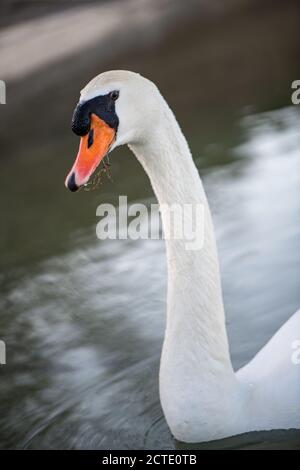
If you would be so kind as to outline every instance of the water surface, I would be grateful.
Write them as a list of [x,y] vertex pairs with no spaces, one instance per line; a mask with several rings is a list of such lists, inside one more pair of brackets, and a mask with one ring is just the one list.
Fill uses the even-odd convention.
[[[103,448],[143,448],[162,449],[187,447],[172,438],[163,417],[158,395],[158,371],[165,319],[166,269],[164,241],[97,240],[95,233],[96,217],[90,205],[81,203],[77,213],[68,216],[79,219],[84,211],[90,212],[92,224],[73,233],[62,253],[12,269],[3,275],[0,328],[7,345],[7,365],[1,367],[1,406],[0,423],[1,447],[98,449]],[[298,196],[300,180],[300,143],[299,114],[296,108],[289,107],[240,119],[235,125],[239,130],[237,142],[231,137],[230,146],[224,147],[224,141],[204,144],[195,159],[203,176],[215,223],[221,262],[227,321],[233,362],[236,369],[248,361],[300,304],[300,201]],[[269,433],[255,433],[197,446],[201,448],[300,448],[300,431],[277,431]],[[114,197],[98,190],[91,198],[99,202]],[[207,166],[201,152],[219,161],[219,165]],[[139,181],[132,174],[131,193],[139,194]],[[132,164],[132,170],[139,176],[140,168]],[[82,193],[74,197],[86,199],[91,196]],[[50,218],[48,230],[54,230]]]
[[[291,106],[291,82],[299,77],[299,1],[283,2],[239,2],[240,7],[222,11],[205,9],[188,23],[172,21],[172,31],[157,30],[148,35],[145,26],[139,40],[131,42],[133,48],[116,55],[108,43],[91,45],[87,50],[44,67],[27,77],[9,83],[7,105],[0,108],[0,201],[1,221],[0,244],[0,336],[7,344],[7,364],[0,367],[0,447],[40,449],[175,448],[300,448],[300,433],[294,430],[247,434],[215,442],[185,446],[172,438],[163,416],[158,397],[158,369],[165,322],[166,272],[164,241],[98,240],[96,236],[96,207],[103,202],[118,203],[118,195],[128,195],[128,202],[155,202],[149,180],[136,160],[125,148],[117,149],[111,157],[113,182],[105,179],[97,191],[72,194],[64,188],[63,182],[77,152],[78,140],[70,131],[70,120],[80,90],[87,81],[103,70],[123,68],[139,72],[155,81],[172,107],[187,137],[207,192],[215,223],[221,266],[226,318],[234,368],[244,365],[274,333],[300,307],[300,107]],[[127,44],[126,31],[121,30],[112,39]],[[144,39],[155,36],[153,45]]]

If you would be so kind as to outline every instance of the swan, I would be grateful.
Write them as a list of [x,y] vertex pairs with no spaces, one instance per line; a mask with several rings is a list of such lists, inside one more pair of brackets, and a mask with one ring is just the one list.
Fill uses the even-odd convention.
[[[161,357],[159,377],[159,389],[162,408],[169,427],[175,438],[183,442],[192,443],[215,440],[252,431],[300,428],[300,363],[292,358],[300,338],[300,309],[290,318],[248,364],[235,372],[231,362],[225,320],[218,259],[213,224],[205,192],[186,140],[173,113],[156,86],[149,80],[136,73],[127,71],[109,71],[96,76],[83,89],[73,115],[72,130],[81,137],[79,151],[74,164],[64,183],[72,192],[85,185],[104,156],[118,146],[127,144],[142,165],[149,177],[159,204],[202,204],[204,208],[204,242],[201,250],[187,251],[183,239],[166,239],[168,279],[166,328]],[[162,222],[164,230],[170,230],[172,222],[162,211]]]

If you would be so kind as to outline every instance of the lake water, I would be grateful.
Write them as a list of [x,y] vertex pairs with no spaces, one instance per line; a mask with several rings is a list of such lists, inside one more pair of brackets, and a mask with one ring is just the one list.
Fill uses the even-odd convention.
[[197,24],[160,40],[151,48],[112,58],[100,67],[98,46],[77,60],[73,59],[10,85],[7,105],[1,108],[0,208],[1,212],[0,337],[7,346],[7,365],[0,365],[0,448],[119,449],[146,448],[156,449],[191,448],[300,448],[300,431],[290,430],[248,434],[210,443],[186,446],[172,438],[162,413],[158,393],[158,372],[165,320],[166,274],[165,246],[162,240],[98,240],[96,236],[96,207],[103,202],[118,203],[118,195],[128,195],[128,202],[155,202],[148,179],[134,157],[123,147],[111,155],[113,182],[105,179],[96,191],[72,194],[64,188],[63,182],[77,151],[78,139],[70,133],[69,122],[81,87],[92,76],[104,69],[123,68],[140,71],[157,82],[176,113],[187,137],[209,198],[215,224],[220,258],[227,325],[234,368],[244,365],[274,333],[300,307],[300,107],[290,105],[290,81],[299,77],[298,18],[293,9],[277,7],[230,18],[202,28]]
[[[95,230],[97,218],[89,205],[80,204],[80,210],[71,217],[80,219],[82,211],[90,211],[93,223],[85,229],[75,231],[63,252],[22,268],[10,269],[3,278],[1,305],[1,333],[7,344],[7,366],[1,366],[1,406],[0,423],[1,447],[40,448],[182,448],[182,444],[175,442],[169,432],[161,411],[158,394],[158,370],[165,318],[166,269],[164,241],[97,240]],[[243,365],[300,305],[300,201],[299,197],[300,173],[300,141],[299,114],[295,106],[243,118],[238,123],[244,141],[224,149],[222,141],[203,149],[222,161],[225,153],[233,158],[225,165],[203,168],[201,156],[196,159],[203,175],[215,222],[221,261],[225,302],[232,357],[235,367]],[[225,440],[214,445],[229,448],[300,447],[299,431],[278,431],[270,433],[254,433]],[[106,192],[99,189],[92,197],[100,202],[106,200]],[[132,176],[131,183],[139,193],[139,181]],[[81,191],[76,199],[89,197]],[[213,442],[199,447],[214,447]],[[56,229],[49,223],[49,232]],[[141,169],[132,165],[138,174]],[[57,205],[54,211],[62,211]]]

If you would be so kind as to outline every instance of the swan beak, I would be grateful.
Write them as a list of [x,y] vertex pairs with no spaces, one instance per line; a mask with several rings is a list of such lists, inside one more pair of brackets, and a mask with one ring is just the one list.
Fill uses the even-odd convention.
[[89,179],[99,164],[108,152],[115,138],[116,131],[112,128],[104,121],[94,114],[91,114],[91,123],[89,132],[80,139],[80,144],[78,153],[74,164],[65,181],[65,185],[70,191],[75,192],[83,185],[87,183]]

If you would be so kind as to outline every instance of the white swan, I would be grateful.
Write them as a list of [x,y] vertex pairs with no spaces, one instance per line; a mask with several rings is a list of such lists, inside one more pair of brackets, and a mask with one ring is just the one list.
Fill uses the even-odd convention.
[[[155,193],[160,204],[203,204],[205,208],[204,239],[203,249],[196,251],[186,251],[184,240],[167,240],[168,282],[167,315],[166,329],[160,365],[160,398],[165,417],[173,435],[179,440],[192,443],[212,440],[256,430],[300,428],[300,365],[298,360],[293,360],[300,337],[300,310],[287,321],[260,352],[244,367],[234,373],[230,358],[221,290],[219,268],[214,232],[209,208],[203,187],[186,141],[172,112],[154,84],[136,73],[125,71],[110,71],[95,77],[83,90],[73,118],[73,131],[82,136],[79,153],[74,165],[66,180],[66,186],[73,191],[85,184],[106,152],[122,144],[128,144],[148,174]],[[170,221],[162,214],[164,229],[171,229],[167,225]]]

